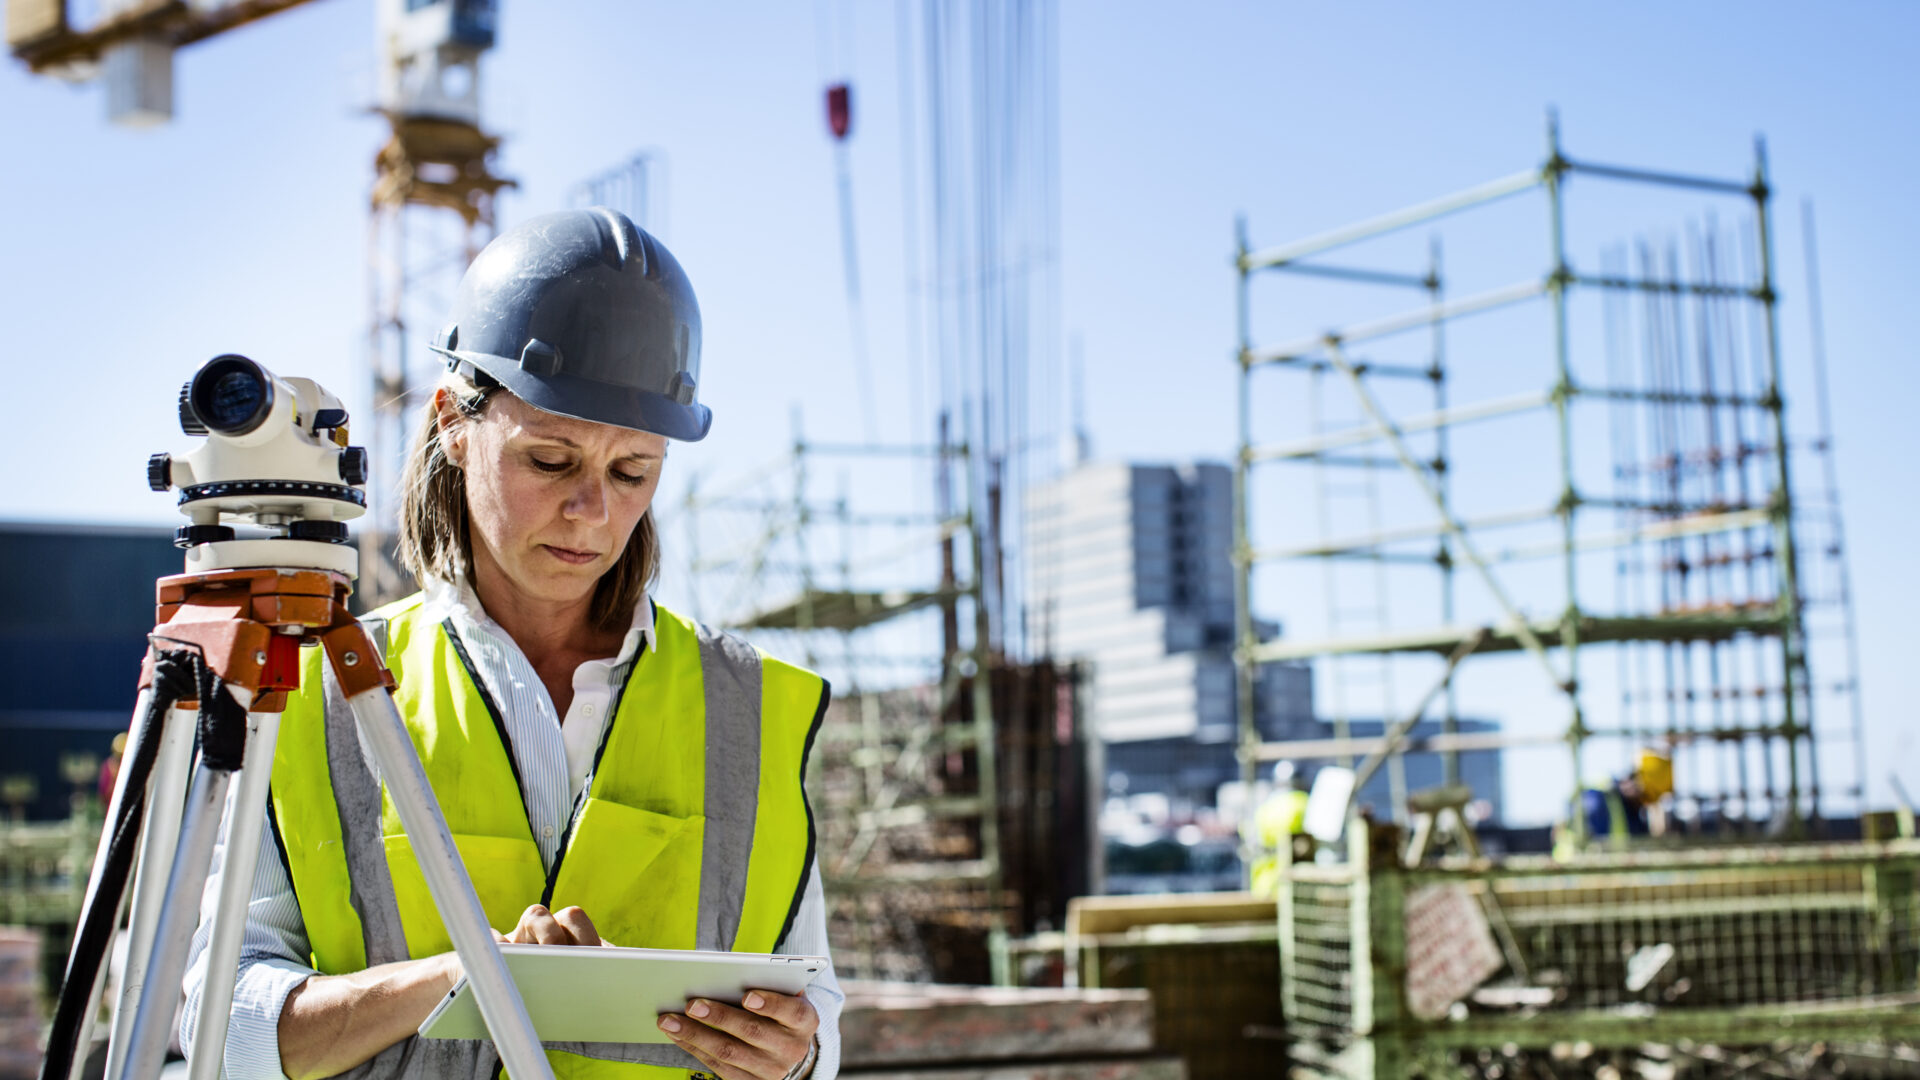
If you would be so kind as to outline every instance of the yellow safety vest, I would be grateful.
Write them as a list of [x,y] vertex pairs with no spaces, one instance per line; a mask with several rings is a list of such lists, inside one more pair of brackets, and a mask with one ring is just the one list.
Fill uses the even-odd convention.
[[1255,814],[1255,830],[1261,846],[1269,853],[1257,856],[1250,868],[1250,890],[1263,897],[1276,895],[1280,879],[1279,861],[1275,853],[1283,844],[1291,845],[1293,836],[1304,832],[1309,792],[1290,789],[1272,796],[1261,805]]
[[[824,679],[656,606],[653,644],[636,658],[551,871],[544,867],[524,805],[504,722],[449,625],[424,618],[418,595],[375,612],[369,622],[385,621],[385,659],[397,682],[395,699],[491,925],[507,931],[531,903],[584,908],[604,937],[620,946],[772,952],[791,927],[814,854],[814,823],[802,786],[804,766],[829,695]],[[390,797],[367,769],[351,719],[316,649],[309,649],[283,718],[270,792],[273,823],[308,933],[314,968],[329,975],[447,951],[452,947]],[[699,1064],[672,1045],[547,1044],[557,1080],[641,1080],[685,1076]],[[492,1074],[492,1044],[409,1038],[349,1074],[355,1080]]]

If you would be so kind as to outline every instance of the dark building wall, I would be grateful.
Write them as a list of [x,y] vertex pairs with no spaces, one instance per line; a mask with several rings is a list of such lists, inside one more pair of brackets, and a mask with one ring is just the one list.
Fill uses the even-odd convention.
[[39,782],[39,798],[27,808],[30,818],[66,817],[71,789],[58,768],[62,753],[88,752],[104,760],[114,735],[128,729],[146,637],[155,616],[155,579],[182,572],[182,554],[171,545],[171,529],[0,522],[0,687],[0,775],[31,773]]

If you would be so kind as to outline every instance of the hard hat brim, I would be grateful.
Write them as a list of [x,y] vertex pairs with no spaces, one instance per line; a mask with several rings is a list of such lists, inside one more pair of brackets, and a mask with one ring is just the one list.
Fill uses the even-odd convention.
[[676,441],[696,442],[706,438],[712,423],[711,410],[699,403],[682,404],[664,394],[629,386],[616,385],[562,373],[539,376],[528,375],[516,361],[485,353],[475,353],[430,346],[437,354],[472,365],[494,379],[520,399],[545,412],[660,435]]

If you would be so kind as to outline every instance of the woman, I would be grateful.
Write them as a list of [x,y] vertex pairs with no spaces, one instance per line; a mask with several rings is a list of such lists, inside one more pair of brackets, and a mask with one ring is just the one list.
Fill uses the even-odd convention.
[[[670,439],[704,438],[711,414],[694,400],[701,328],[692,290],[671,254],[622,215],[601,208],[540,216],[494,240],[471,265],[436,349],[448,362],[411,453],[403,486],[400,556],[423,590],[367,618],[397,681],[395,697],[482,902],[503,941],[826,954],[824,908],[801,775],[828,694],[823,680],[653,605],[646,594],[660,557],[650,509]],[[413,1033],[460,972],[394,809],[383,793],[318,649],[307,651],[301,690],[289,700],[275,759],[268,835],[259,857],[225,1060],[229,1077],[489,1077],[499,1064],[490,1043],[415,1039]],[[803,995],[754,992],[738,1007],[702,1000],[657,1021],[674,1045],[550,1044],[556,1078],[686,1076],[691,1070],[734,1080],[834,1075],[840,993],[830,971]],[[182,1041],[191,1046],[207,928],[195,939]]]

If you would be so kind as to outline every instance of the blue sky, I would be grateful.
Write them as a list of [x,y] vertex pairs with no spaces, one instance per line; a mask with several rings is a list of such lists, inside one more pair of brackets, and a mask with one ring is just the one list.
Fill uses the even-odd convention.
[[[1732,177],[1746,174],[1756,131],[1767,135],[1779,197],[1782,327],[1789,369],[1805,372],[1807,338],[1797,210],[1804,196],[1817,204],[1839,458],[1857,592],[1873,781],[1883,804],[1889,770],[1920,791],[1920,743],[1910,722],[1920,671],[1905,655],[1920,575],[1910,554],[1920,383],[1899,318],[1920,283],[1913,177],[1920,168],[1920,75],[1905,59],[1920,13],[1907,4],[1332,5],[1067,3],[1061,5],[1061,321],[1085,348],[1089,426],[1101,455],[1160,460],[1226,457],[1233,449],[1231,221],[1245,212],[1257,245],[1281,242],[1538,164],[1547,106],[1557,106],[1570,155]],[[373,15],[369,0],[324,0],[183,52],[176,60],[176,122],[144,133],[107,127],[102,94],[0,67],[0,196],[9,210],[0,261],[14,398],[18,405],[0,437],[10,468],[0,510],[7,518],[166,522],[171,510],[141,480],[145,455],[175,441],[170,404],[183,375],[208,356],[231,350],[322,380],[358,406],[365,303],[365,200],[382,125],[363,111],[372,69]],[[787,437],[790,409],[803,407],[810,431],[855,430],[831,159],[822,124],[816,4],[504,3],[498,44],[484,76],[505,172],[521,182],[501,207],[507,223],[563,204],[569,186],[645,146],[663,149],[671,170],[665,237],[698,287],[707,332],[702,396],[718,414],[712,439],[675,451],[675,469],[729,472],[773,456]],[[851,2],[832,8],[850,29],[857,116],[852,158],[883,435],[916,436],[897,356],[906,337],[894,5]],[[1601,211],[1572,225],[1573,257],[1593,262],[1602,245],[1699,219],[1700,200],[1647,204],[1600,199]],[[1517,668],[1490,665],[1479,708],[1520,729],[1561,722]],[[1447,236],[1465,278],[1518,250],[1537,210],[1490,217],[1485,254]],[[1554,797],[1515,778],[1535,770],[1516,757],[1509,801],[1545,817]],[[1297,599],[1279,585],[1262,595],[1266,613],[1301,622]],[[1318,329],[1317,312],[1281,308],[1262,329]],[[1796,392],[1788,421],[1810,434],[1812,398]],[[1494,376],[1521,360],[1490,347]],[[1540,386],[1516,375],[1507,392]]]

